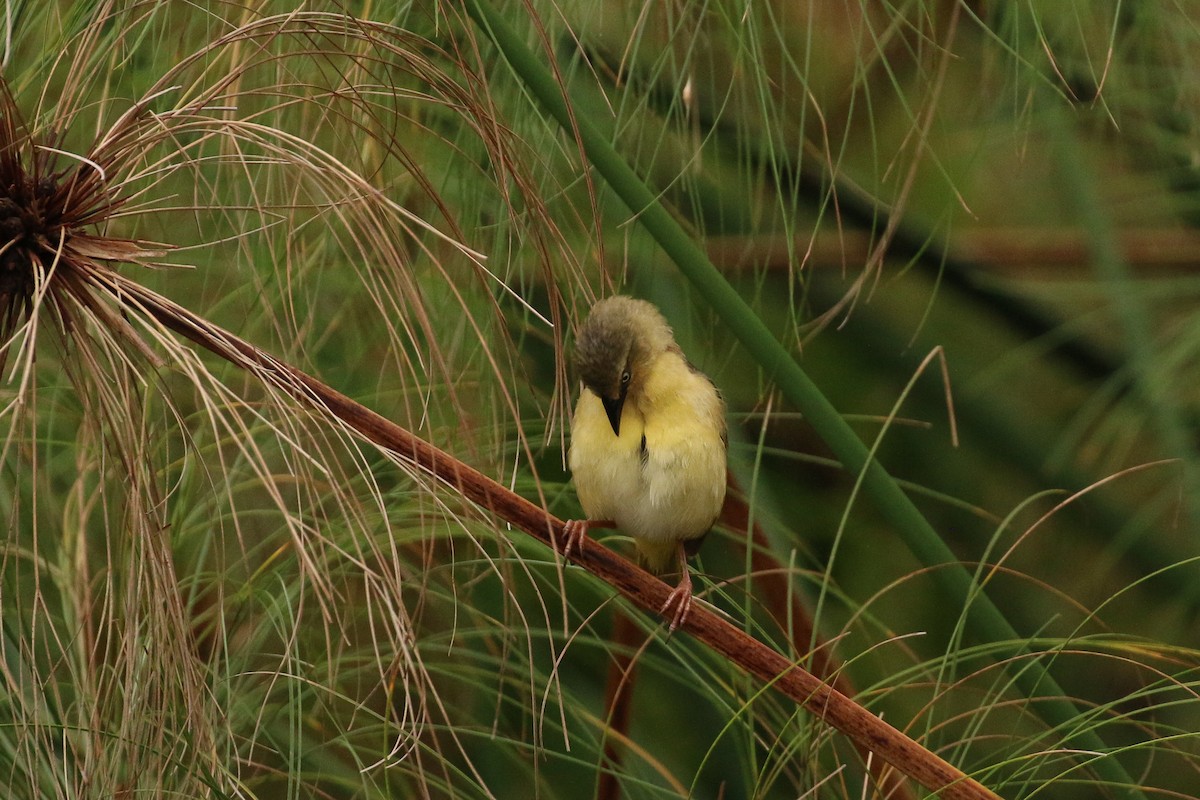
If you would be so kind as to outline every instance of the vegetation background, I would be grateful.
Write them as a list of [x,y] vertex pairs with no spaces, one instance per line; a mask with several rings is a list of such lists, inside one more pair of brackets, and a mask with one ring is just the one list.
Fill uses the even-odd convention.
[[[0,514],[7,532],[0,567],[0,777],[10,797],[592,797],[607,773],[628,797],[865,798],[882,796],[859,754],[835,731],[694,640],[632,610],[606,585],[272,382],[175,334],[147,298],[162,297],[309,373],[565,518],[579,514],[562,462],[574,385],[568,358],[572,327],[596,297],[620,290],[657,301],[692,360],[714,378],[730,403],[732,471],[769,555],[862,703],[1005,798],[1200,797],[1198,602],[1200,287],[1200,12],[1189,2],[956,2],[376,3],[13,1],[4,4],[0,283],[4,368],[0,378]],[[931,563],[830,449],[829,439],[734,336],[728,319],[750,313],[764,322],[913,500],[957,563]],[[766,599],[742,530],[719,526],[696,565],[702,598],[759,640],[806,664],[799,622]],[[721,306],[677,268],[590,148],[546,110],[558,101],[628,164],[749,306]],[[609,719],[604,683],[622,654],[638,664],[628,729]],[[980,624],[981,588],[1012,625],[1008,634]],[[634,644],[612,634],[622,608],[635,619]],[[949,574],[971,578],[966,596],[947,589]],[[604,757],[605,740],[623,745],[619,762]],[[627,554],[619,530],[601,541]]]

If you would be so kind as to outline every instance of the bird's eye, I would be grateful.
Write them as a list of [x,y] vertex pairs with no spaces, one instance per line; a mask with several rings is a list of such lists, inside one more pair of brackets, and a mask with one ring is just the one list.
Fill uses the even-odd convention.
[[622,385],[626,385],[631,381],[631,376],[630,371],[626,370],[622,372],[620,380]]

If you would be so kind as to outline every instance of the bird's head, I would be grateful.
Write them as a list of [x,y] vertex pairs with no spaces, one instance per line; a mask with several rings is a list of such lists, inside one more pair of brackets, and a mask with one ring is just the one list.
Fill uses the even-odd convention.
[[645,301],[623,296],[615,296],[600,301],[594,306],[579,332],[576,343],[575,360],[583,384],[600,398],[615,434],[619,435],[622,408],[628,395],[637,394],[643,383],[649,366],[657,356],[673,345],[672,332],[665,319],[655,306]]

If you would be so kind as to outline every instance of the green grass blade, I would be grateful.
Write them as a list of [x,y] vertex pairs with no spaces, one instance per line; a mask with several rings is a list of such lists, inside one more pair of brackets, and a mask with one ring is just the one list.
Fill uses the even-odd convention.
[[[792,404],[800,410],[848,471],[862,474],[862,488],[923,564],[941,567],[932,571],[944,591],[958,603],[970,603],[969,630],[975,639],[1020,641],[1020,637],[996,606],[986,597],[907,495],[878,462],[821,391],[795,361],[611,144],[585,118],[572,116],[563,89],[536,54],[528,48],[493,5],[479,0],[467,0],[465,8],[478,25],[490,36],[529,91],[568,132],[579,139],[591,163],[694,286]],[[1080,714],[1039,661],[1025,664],[1014,680],[1026,695],[1039,698],[1036,707],[1049,724],[1067,729]],[[1126,788],[1125,797],[1144,797],[1120,763],[1113,758],[1098,758],[1091,766],[1103,781]],[[1083,730],[1068,736],[1064,746],[1100,753],[1111,752],[1095,732]]]

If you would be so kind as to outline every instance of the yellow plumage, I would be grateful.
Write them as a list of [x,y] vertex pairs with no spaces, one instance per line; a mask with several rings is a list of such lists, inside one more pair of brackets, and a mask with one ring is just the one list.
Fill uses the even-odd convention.
[[690,583],[682,544],[700,540],[720,515],[726,486],[726,446],[724,404],[709,378],[692,368],[680,351],[664,318],[651,303],[620,296],[597,302],[577,337],[576,362],[584,385],[572,420],[569,464],[580,501],[588,520],[569,523],[568,536],[582,536],[589,526],[610,522],[633,537],[645,565],[657,573],[665,572],[677,559],[682,571],[682,581],[667,606],[676,605],[672,628],[683,622],[690,604]]

